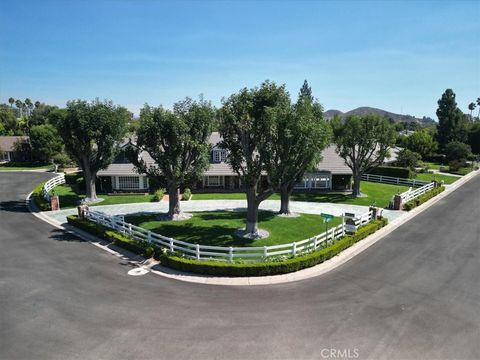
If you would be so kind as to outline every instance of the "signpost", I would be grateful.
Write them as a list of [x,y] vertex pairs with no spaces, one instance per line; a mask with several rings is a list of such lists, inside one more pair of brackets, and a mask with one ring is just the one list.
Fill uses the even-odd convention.
[[331,222],[334,217],[333,215],[324,213],[320,213],[321,217],[322,217],[326,227],[326,239],[328,239],[328,223]]

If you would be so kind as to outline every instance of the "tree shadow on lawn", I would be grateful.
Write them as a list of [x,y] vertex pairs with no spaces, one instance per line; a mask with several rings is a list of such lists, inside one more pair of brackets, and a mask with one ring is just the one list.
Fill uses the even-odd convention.
[[348,200],[356,199],[350,194],[332,193],[293,193],[291,196],[291,200],[296,201],[324,202],[336,203],[340,203],[345,202]]
[[22,201],[6,201],[0,202],[0,210],[2,211],[15,212],[19,212],[23,213],[28,212],[28,210],[24,200],[20,200]]
[[[159,214],[148,214],[143,213],[135,214],[131,214],[125,217],[125,222],[130,222],[136,225],[145,227],[147,223],[153,222],[152,226],[148,226],[149,230],[164,236],[170,237],[178,240],[205,245],[220,246],[247,246],[252,244],[255,240],[239,238],[234,235],[235,230],[245,227],[246,219],[246,213],[243,208],[242,211],[214,211],[198,213],[193,212],[194,216],[191,220],[179,221],[157,221]],[[269,221],[277,216],[274,212],[266,211],[259,211],[259,222]],[[214,224],[208,225],[208,221],[224,221],[228,224]]]

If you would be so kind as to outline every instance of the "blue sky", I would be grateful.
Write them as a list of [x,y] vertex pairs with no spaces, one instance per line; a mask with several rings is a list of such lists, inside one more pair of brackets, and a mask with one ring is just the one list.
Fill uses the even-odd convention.
[[201,94],[218,106],[223,96],[227,96],[243,87],[252,87],[267,79],[286,84],[294,99],[305,78],[309,81],[315,95],[326,109],[350,110],[359,106],[372,106],[398,113],[435,117],[436,102],[447,86],[454,89],[460,107],[466,112],[468,103],[480,96],[480,1],[403,1],[270,2],[264,1],[209,2],[205,1],[180,2],[148,1],[17,1],[2,1],[0,9],[0,102],[5,102],[10,97],[37,100],[62,106],[70,99],[108,98],[136,112],[146,102],[155,105],[162,104],[168,107],[185,96],[196,97]]

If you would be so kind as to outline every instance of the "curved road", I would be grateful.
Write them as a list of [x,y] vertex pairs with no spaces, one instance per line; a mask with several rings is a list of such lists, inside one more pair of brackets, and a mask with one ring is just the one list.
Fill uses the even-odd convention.
[[35,184],[50,175],[39,173],[0,173],[0,359],[302,359],[347,358],[401,359],[436,358],[480,359],[480,175],[475,178],[352,260],[329,273],[309,280],[281,285],[253,287],[226,287],[184,283],[150,274],[135,277],[127,275],[129,266],[116,257],[47,225],[27,212],[23,200]]

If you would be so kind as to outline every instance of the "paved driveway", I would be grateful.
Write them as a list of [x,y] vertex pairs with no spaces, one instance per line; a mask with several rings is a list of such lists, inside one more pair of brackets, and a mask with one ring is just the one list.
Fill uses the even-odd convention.
[[130,267],[122,260],[56,229],[27,213],[22,200],[35,184],[45,178],[47,174],[1,174],[0,181],[0,359],[280,359],[309,359],[334,358],[333,353],[377,359],[480,359],[480,353],[480,224],[480,176],[475,178],[355,258],[330,273],[304,281],[272,286],[246,287],[226,287],[184,283],[149,274],[135,277],[126,275]]
[[[360,215],[368,212],[368,206],[362,206],[354,205],[331,203],[305,202],[291,201],[290,206],[291,211],[300,213],[313,214],[328,213],[337,216],[341,216],[344,212],[353,213]],[[140,203],[114,205],[96,206],[91,209],[103,212],[110,215],[124,215],[143,212],[150,213],[164,213],[168,211],[168,202]],[[226,210],[233,210],[246,209],[247,204],[245,200],[191,200],[193,201],[181,202],[182,211],[190,212],[201,211]],[[76,209],[65,210],[46,212],[44,214],[61,223],[66,222],[66,216],[77,213]],[[280,200],[266,200],[261,203],[260,209],[274,211],[278,211],[280,207]],[[391,221],[403,214],[403,211],[396,211],[384,210],[384,215]]]

